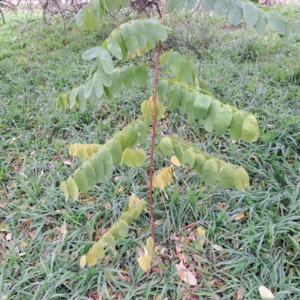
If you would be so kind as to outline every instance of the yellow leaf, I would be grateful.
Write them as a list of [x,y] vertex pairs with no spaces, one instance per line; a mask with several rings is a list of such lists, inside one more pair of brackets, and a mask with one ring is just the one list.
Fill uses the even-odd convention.
[[148,237],[146,243],[145,250],[146,248],[147,253],[151,258],[153,254],[154,245],[154,241],[152,237]]
[[273,293],[267,288],[263,286],[260,286],[259,288],[259,292],[262,299],[273,299],[274,297]]
[[90,250],[86,256],[86,261],[90,266],[94,266],[97,262],[97,257],[95,257],[93,252]]
[[141,268],[146,272],[149,270],[151,263],[151,257],[148,255],[143,255],[138,258],[138,263]]
[[174,168],[172,164],[169,166],[161,169],[156,172],[153,178],[153,187],[158,187],[161,191],[165,189],[165,187],[169,186],[174,182],[173,178]]
[[179,276],[181,280],[187,283],[192,286],[197,285],[197,280],[194,274],[186,269],[185,265],[184,267],[182,260],[180,263],[181,264],[176,264],[176,268]]
[[176,156],[172,156],[171,159],[171,163],[176,166],[178,167],[182,166],[181,165],[177,157]]
[[140,200],[133,192],[129,198],[129,208],[133,206],[136,202],[140,201]]
[[80,264],[79,264],[81,269],[83,269],[86,265],[87,260],[86,259],[86,255],[82,255],[84,256],[81,256],[80,260]]
[[245,212],[243,212],[238,214],[237,214],[235,218],[236,221],[240,220],[246,217],[247,215],[246,216]]
[[199,235],[199,242],[201,246],[203,246],[205,242],[206,232],[204,228],[203,227],[199,227],[197,230],[197,234]]

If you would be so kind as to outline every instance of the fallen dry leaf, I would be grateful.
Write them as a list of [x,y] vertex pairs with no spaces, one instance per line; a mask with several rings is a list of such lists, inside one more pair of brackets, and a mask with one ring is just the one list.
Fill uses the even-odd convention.
[[64,161],[64,165],[69,166],[73,165],[72,164],[72,161],[69,159],[68,159]]
[[222,209],[224,209],[226,205],[225,202],[218,202],[217,205]]
[[243,300],[244,299],[244,295],[246,291],[244,287],[240,287],[237,292],[237,300]]
[[213,279],[209,281],[210,286],[211,285],[214,285],[216,283],[216,279]]
[[242,213],[237,214],[235,218],[236,221],[240,220],[246,217],[247,216],[246,212],[242,212]]
[[12,234],[11,233],[7,233],[6,238],[6,240],[8,243],[11,242],[12,238]]
[[181,260],[179,264],[176,264],[176,268],[179,276],[182,281],[187,283],[192,286],[197,285],[197,280],[195,276],[192,272],[188,271],[186,267],[184,265],[182,261]]
[[263,286],[260,286],[259,288],[259,292],[262,299],[273,299],[274,297],[273,293],[267,288]]
[[105,204],[104,204],[109,211],[111,208],[111,204],[109,202],[105,202]]
[[61,227],[56,227],[57,230],[64,235],[68,233],[66,220],[64,220],[64,222]]
[[222,251],[223,249],[223,247],[216,244],[211,245],[214,247],[212,248],[218,251]]

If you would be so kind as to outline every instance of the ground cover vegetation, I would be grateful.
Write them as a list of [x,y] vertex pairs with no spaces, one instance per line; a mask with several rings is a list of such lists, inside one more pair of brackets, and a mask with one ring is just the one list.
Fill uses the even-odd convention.
[[[100,265],[79,270],[78,260],[125,211],[131,191],[141,198],[147,199],[147,164],[141,168],[121,166],[116,169],[113,176],[105,179],[98,185],[81,196],[78,202],[65,202],[58,189],[59,184],[81,165],[66,154],[67,145],[80,141],[103,144],[140,114],[140,103],[152,95],[152,87],[135,87],[134,91],[121,89],[117,100],[102,101],[84,111],[67,112],[55,110],[53,106],[58,92],[66,92],[81,84],[88,76],[90,65],[81,60],[81,55],[87,48],[95,46],[95,38],[100,45],[117,24],[106,24],[100,32],[85,33],[85,39],[76,28],[69,28],[67,33],[61,35],[62,25],[41,28],[38,17],[31,25],[26,18],[20,20],[25,28],[12,20],[1,28],[1,46],[1,95],[4,100],[1,109],[1,184],[1,239],[1,263],[0,293],[3,298],[68,299],[108,298],[145,299],[235,299],[260,299],[258,285],[268,286],[278,299],[298,297],[299,257],[299,171],[299,66],[295,63],[299,46],[295,37],[283,44],[273,32],[258,37],[251,29],[229,25],[228,21],[198,13],[194,18],[183,14],[165,22],[169,26],[178,26],[180,30],[170,33],[171,37],[163,43],[163,51],[178,50],[206,81],[213,94],[224,102],[259,116],[261,132],[258,142],[251,144],[240,141],[234,144],[226,135],[217,136],[204,130],[205,123],[197,121],[189,128],[187,119],[178,112],[168,110],[169,117],[160,121],[160,136],[176,134],[227,161],[246,167],[253,187],[246,191],[224,190],[205,184],[202,179],[184,167],[175,170],[176,176],[171,188],[165,188],[165,194],[155,191],[155,198],[159,200],[155,205],[158,259],[151,275],[146,275],[138,268],[137,257],[150,233],[148,214],[144,213],[132,224],[126,239],[118,239],[116,248],[111,248]],[[189,286],[178,277],[176,266],[181,261],[198,280],[197,286]],[[170,161],[158,151],[155,156],[155,169],[170,165]],[[295,20],[299,7],[283,9],[287,19]],[[149,142],[144,150],[149,152]]]

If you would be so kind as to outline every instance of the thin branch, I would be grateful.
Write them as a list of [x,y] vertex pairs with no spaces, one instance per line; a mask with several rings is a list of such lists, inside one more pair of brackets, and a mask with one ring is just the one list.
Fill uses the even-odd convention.
[[[154,153],[156,133],[156,112],[157,90],[159,75],[159,64],[160,56],[162,45],[161,41],[159,41],[156,54],[155,71],[154,85],[153,98],[153,108],[152,131],[152,136],[150,152],[150,169],[149,178],[150,182],[149,187],[149,196],[150,210],[151,226],[152,236],[155,245],[155,241],[156,238],[155,233],[154,215],[153,194],[153,185],[154,163]],[[166,9],[167,0],[164,0],[164,6],[162,14],[161,23],[162,25],[164,22],[164,17]],[[152,265],[151,264],[150,270],[152,269]]]

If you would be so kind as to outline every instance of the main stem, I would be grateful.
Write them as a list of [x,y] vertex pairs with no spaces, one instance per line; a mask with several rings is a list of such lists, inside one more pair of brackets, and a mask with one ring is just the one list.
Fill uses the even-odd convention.
[[[153,108],[152,131],[152,136],[150,152],[150,168],[149,179],[150,177],[149,192],[150,211],[151,225],[152,237],[155,245],[156,236],[155,233],[154,215],[153,194],[153,185],[154,163],[154,153],[156,133],[156,108],[157,94],[157,90],[159,74],[159,63],[161,51],[162,44],[159,40],[156,53],[155,72],[154,84],[153,99]],[[167,0],[164,0],[164,6],[162,14],[161,23],[162,25],[164,22],[164,17],[166,9]]]

